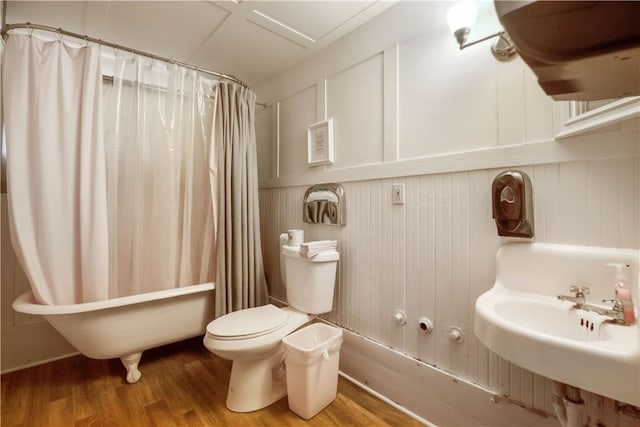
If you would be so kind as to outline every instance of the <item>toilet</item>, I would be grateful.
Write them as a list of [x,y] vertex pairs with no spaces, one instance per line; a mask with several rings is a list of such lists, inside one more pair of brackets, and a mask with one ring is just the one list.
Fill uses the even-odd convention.
[[250,412],[266,407],[287,395],[286,376],[282,339],[312,320],[313,315],[332,311],[337,262],[340,254],[335,250],[320,253],[311,258],[305,258],[300,255],[298,246],[281,245],[281,272],[286,289],[288,307],[278,308],[272,304],[236,311],[220,317],[208,324],[204,341],[205,347],[214,354],[233,362],[226,401],[226,407],[235,412]]

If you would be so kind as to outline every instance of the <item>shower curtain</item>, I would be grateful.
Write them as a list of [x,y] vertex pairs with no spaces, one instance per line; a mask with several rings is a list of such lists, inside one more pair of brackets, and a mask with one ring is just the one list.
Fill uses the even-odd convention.
[[267,291],[260,242],[254,112],[255,93],[241,86],[209,80],[193,70],[129,54],[115,54],[113,83],[103,85],[99,48],[93,46],[71,47],[60,40],[49,42],[30,36],[11,34],[6,43],[2,65],[2,82],[7,154],[7,178],[11,240],[38,302],[45,304],[75,304],[216,280],[216,315],[267,303]]
[[105,158],[102,123],[102,88],[99,51],[96,47],[72,48],[60,42],[46,42],[35,37],[12,35],[6,42],[3,61],[3,102],[6,138],[8,203],[11,237],[16,254],[28,277],[37,301],[49,304],[69,304],[84,300],[88,301],[109,298]]
[[215,280],[215,246],[213,212],[208,167],[216,83],[187,68],[121,52],[115,56],[113,84],[105,83],[105,140],[106,146],[110,269],[109,273],[113,296],[142,293]]
[[102,83],[99,47],[71,47],[59,40],[47,42],[31,36],[11,34],[4,49],[3,90],[7,154],[7,179],[12,242],[38,301],[47,304],[75,304],[216,280],[216,315],[266,303],[267,293],[260,243],[254,120],[255,93],[238,85],[209,80],[196,71],[128,53],[115,53],[113,81]]
[[75,304],[216,280],[216,315],[267,303],[267,291],[260,242],[254,112],[255,93],[238,85],[210,80],[192,70],[124,52],[115,54],[113,83],[103,83],[99,48],[92,46],[70,47],[61,40],[47,42],[31,36],[12,34],[7,40],[2,63],[7,159],[7,180],[12,243],[38,301],[44,304]]
[[216,284],[216,317],[240,309],[262,305],[267,302],[267,289],[261,250],[258,195],[256,146],[255,141],[255,93],[247,89],[233,84],[218,83],[213,128],[213,137],[215,141],[215,149],[211,153],[210,165],[212,180],[217,186],[214,197],[217,229],[217,261],[218,270]]

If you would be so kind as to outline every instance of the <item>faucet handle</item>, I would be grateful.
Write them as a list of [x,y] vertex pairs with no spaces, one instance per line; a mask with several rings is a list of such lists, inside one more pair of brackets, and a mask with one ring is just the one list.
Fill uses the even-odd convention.
[[578,286],[572,285],[571,287],[570,285],[569,291],[575,293],[579,293],[585,295],[591,294],[590,293],[590,291],[588,287]]
[[619,299],[615,298],[611,299],[602,299],[602,302],[605,303],[612,303],[613,305],[613,310],[617,310],[621,311],[622,309],[623,304],[622,303]]

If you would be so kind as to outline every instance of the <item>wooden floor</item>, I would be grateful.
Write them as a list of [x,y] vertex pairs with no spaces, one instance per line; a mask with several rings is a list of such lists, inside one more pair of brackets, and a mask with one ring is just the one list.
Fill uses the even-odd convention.
[[323,411],[310,420],[303,420],[289,410],[286,397],[267,408],[251,413],[240,414],[229,411],[224,405],[231,364],[207,351],[201,343],[201,337],[144,352],[140,368],[143,377],[137,384],[128,385],[124,378],[125,371],[119,360],[95,360],[77,356],[6,374],[1,376],[1,426],[51,427],[66,426],[327,426],[417,426],[422,425],[340,377],[337,399]]

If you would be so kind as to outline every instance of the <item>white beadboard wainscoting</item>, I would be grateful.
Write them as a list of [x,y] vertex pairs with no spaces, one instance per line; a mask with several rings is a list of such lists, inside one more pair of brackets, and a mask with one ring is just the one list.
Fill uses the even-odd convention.
[[[495,252],[507,239],[498,237],[492,217],[490,190],[493,178],[505,168],[489,169],[348,182],[344,184],[348,225],[342,227],[306,224],[302,220],[302,200],[306,187],[263,188],[260,192],[262,238],[270,295],[285,300],[286,294],[280,280],[278,235],[290,228],[302,228],[306,240],[335,239],[339,241],[340,259],[333,310],[323,318],[385,347],[406,355],[408,360],[417,359],[442,371],[518,402],[534,411],[552,413],[550,381],[507,362],[486,349],[473,335],[474,300],[493,285]],[[627,248],[639,248],[639,160],[637,154],[630,157],[532,165],[517,168],[530,175],[533,187],[536,242],[543,242]],[[586,393],[591,421],[620,426],[632,425],[633,419],[615,411],[613,401]],[[393,183],[405,183],[406,201],[405,205],[392,205],[391,188]],[[460,344],[450,342],[447,334],[451,326],[461,327],[466,339]],[[435,327],[433,334],[424,334],[418,327],[419,317],[432,319]],[[392,319],[395,309],[406,310],[408,323],[402,327]],[[343,354],[346,366],[357,366],[349,358],[358,354],[352,350]],[[445,403],[462,411],[467,404],[454,399]],[[438,384],[422,383],[424,400],[429,399],[429,390]],[[419,414],[419,406],[407,408]],[[367,353],[356,357],[368,358]]]
[[558,427],[556,418],[541,411],[528,409],[510,399],[494,395],[488,390],[400,353],[350,331],[345,331],[340,357],[340,369],[345,377],[402,410],[410,409],[407,413],[427,425],[444,426],[519,426]]

